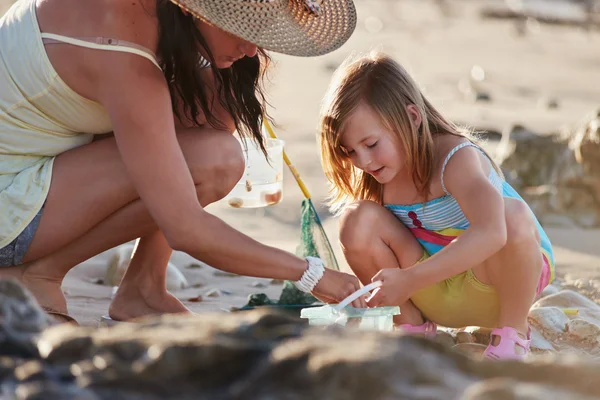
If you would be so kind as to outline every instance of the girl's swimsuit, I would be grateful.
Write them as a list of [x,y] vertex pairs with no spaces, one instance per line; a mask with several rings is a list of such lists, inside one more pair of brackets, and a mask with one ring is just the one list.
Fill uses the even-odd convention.
[[[411,300],[419,308],[426,318],[443,326],[456,327],[471,325],[494,327],[499,315],[498,297],[494,288],[478,280],[471,269],[465,272],[423,289],[414,294]],[[424,259],[438,252],[450,243],[469,227],[469,222],[455,199],[446,189],[443,178],[446,166],[451,157],[460,149],[471,146],[483,151],[475,143],[465,142],[457,146],[449,152],[442,166],[441,181],[445,195],[422,204],[404,205],[386,204],[385,206],[406,226],[410,229],[425,251]],[[541,255],[543,263],[543,269],[537,288],[538,295],[554,278],[555,271],[553,254],[550,240],[537,219],[534,217],[541,239]],[[523,200],[519,195],[492,167],[488,178],[491,183],[504,197]]]

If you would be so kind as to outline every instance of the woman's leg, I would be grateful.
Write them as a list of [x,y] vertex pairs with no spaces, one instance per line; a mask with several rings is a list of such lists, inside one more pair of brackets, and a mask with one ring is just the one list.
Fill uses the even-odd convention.
[[511,327],[525,335],[528,329],[527,316],[536,296],[536,291],[542,270],[542,257],[539,233],[531,211],[525,202],[517,199],[505,198],[505,208],[507,232],[507,243],[501,250],[485,262],[482,266],[472,269],[475,276],[484,283],[492,285],[496,289],[500,308],[498,322],[498,327]]
[[[373,276],[380,270],[384,268],[409,268],[413,266],[423,257],[424,249],[408,229],[388,210],[372,201],[360,201],[347,209],[341,219],[340,226],[340,242],[346,259],[354,273],[364,285],[370,283]],[[403,324],[422,325],[424,321],[420,311],[410,302],[400,305],[402,314],[394,318],[394,324]]]
[[[22,266],[0,269],[0,277],[14,276],[20,279],[36,296],[42,305],[66,312],[66,305],[60,287],[64,275],[77,264],[103,251],[139,237],[153,237],[153,241],[158,241],[155,224],[137,194],[125,171],[114,139],[110,138],[77,148],[58,156],[55,162],[50,190],[38,229]],[[194,180],[201,204],[206,205],[221,198],[229,192],[243,172],[244,163],[239,144],[230,134],[224,132],[192,129],[177,135]],[[137,273],[148,280],[165,273],[166,262],[152,260],[152,271],[140,272],[150,262],[147,257],[138,258],[140,262],[132,262],[132,274]],[[155,306],[168,296],[166,289],[161,293],[155,289],[148,294],[148,302]],[[138,280],[140,287],[145,283]]]

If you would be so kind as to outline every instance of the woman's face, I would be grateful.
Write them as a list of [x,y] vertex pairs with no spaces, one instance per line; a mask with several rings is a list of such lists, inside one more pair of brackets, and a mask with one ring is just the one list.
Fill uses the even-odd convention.
[[[257,46],[249,42],[235,36],[221,29],[197,19],[196,24],[202,36],[206,42],[214,58],[216,67],[220,69],[229,68],[236,61],[246,56],[251,57],[255,56],[257,52]],[[202,55],[208,59],[207,54],[204,54],[204,49],[201,49]]]

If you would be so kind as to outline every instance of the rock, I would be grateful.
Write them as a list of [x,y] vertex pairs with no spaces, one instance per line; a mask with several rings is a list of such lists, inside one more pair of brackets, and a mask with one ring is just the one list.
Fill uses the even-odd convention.
[[252,282],[251,286],[257,288],[263,288],[267,287],[267,284],[263,283],[265,282],[255,281],[257,282]]
[[[459,334],[463,336],[464,343],[474,342],[487,345],[489,343],[491,332],[491,328],[488,328],[476,326],[468,326],[463,328],[453,329],[458,340]],[[468,336],[473,340],[469,341]]]
[[[451,349],[429,339],[390,332],[364,331],[333,326],[318,328],[299,323],[297,318],[270,310],[255,311],[193,315],[171,315],[142,319],[134,324],[118,324],[111,328],[79,327],[67,324],[53,326],[36,335],[22,335],[24,341],[37,350],[28,360],[16,357],[0,356],[0,397],[23,399],[133,400],[194,399],[199,398],[249,400],[322,398],[330,400],[459,399],[554,399],[585,400],[600,397],[600,368],[578,357],[531,357],[526,363],[514,361],[497,362],[474,360],[486,346],[474,343],[462,343]],[[14,281],[6,285],[0,281],[1,305],[11,304],[15,310],[36,309],[34,305]],[[0,321],[0,332],[7,332],[6,326],[27,330],[27,324],[9,325],[14,321],[3,317]],[[575,324],[571,323],[574,331],[583,332]],[[471,356],[467,357],[456,350],[467,351]],[[38,309],[33,314],[44,314]]]
[[455,345],[455,339],[452,335],[451,333],[445,331],[439,330],[438,331],[434,340],[435,341],[447,347],[451,347]]
[[483,357],[483,353],[488,346],[483,344],[477,343],[459,343],[452,347],[453,350],[465,355],[473,359],[477,360],[481,360]]
[[214,272],[214,276],[231,278],[238,277],[241,275],[225,271],[218,270]]
[[552,332],[552,334],[561,334],[565,332],[569,319],[558,307],[542,307],[540,308],[535,308],[531,309],[528,317],[530,323],[537,328],[544,337],[549,338],[544,332]]
[[553,346],[551,342],[542,335],[537,328],[533,327],[531,330],[531,348],[532,352],[537,353],[550,351],[554,351],[556,350]]
[[475,338],[468,332],[462,331],[456,333],[456,342],[457,344],[466,343],[473,343],[475,342]]
[[541,297],[544,297],[558,293],[560,289],[557,287],[553,285],[548,285],[547,287],[543,289],[541,293]]
[[[530,399],[542,399],[552,389],[573,400],[600,394],[596,384],[600,371],[582,363],[574,365],[558,361],[532,363],[506,362],[476,362],[427,339],[394,334],[332,328],[320,329],[298,325],[296,318],[265,311],[253,311],[233,314],[215,314],[196,317],[168,316],[142,321],[139,326],[118,325],[109,329],[69,328],[69,333],[50,330],[41,339],[44,358],[53,361],[53,366],[73,362],[78,381],[101,398],[140,398],[145,395],[158,399],[167,398],[191,399],[201,394],[205,398],[266,399],[274,398],[285,399],[312,398],[340,399],[451,399],[491,390],[510,393],[519,385],[528,386]],[[71,341],[80,341],[85,337],[92,337],[86,347],[68,346]],[[486,346],[465,344],[480,353]],[[61,350],[66,345],[70,350]]]
[[590,342],[591,346],[598,347],[598,343],[600,340],[600,328],[599,326],[582,319],[575,319],[568,322],[566,329],[569,334],[570,335],[575,337],[575,340],[584,341]]
[[222,297],[224,294],[221,290],[217,288],[214,288],[209,290],[205,293],[206,298],[207,297]]
[[29,358],[37,356],[38,352],[34,342],[37,336],[45,329],[53,323],[52,319],[43,311],[29,291],[22,286],[17,280],[11,279],[0,279],[0,356],[4,355],[15,356],[23,358]]
[[519,125],[512,126],[505,131],[497,149],[496,159],[504,171],[508,180],[528,203],[542,224],[571,225],[587,228],[600,227],[600,110],[585,118],[584,122],[577,128],[558,135],[540,136]]
[[[104,281],[104,284],[110,286],[119,286],[120,283],[129,265],[134,249],[134,245],[126,244],[118,247],[110,259],[106,274]],[[166,282],[167,290],[172,291],[183,289],[190,285],[185,277],[176,266],[169,262],[167,268]]]
[[556,109],[559,107],[559,103],[557,99],[554,98],[542,97],[538,99],[538,107],[543,108],[551,110]]

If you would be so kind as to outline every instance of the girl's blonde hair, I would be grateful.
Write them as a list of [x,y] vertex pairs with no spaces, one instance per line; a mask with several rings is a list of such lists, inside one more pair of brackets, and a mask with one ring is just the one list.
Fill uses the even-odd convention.
[[[321,160],[325,174],[330,184],[329,206],[334,213],[339,213],[349,204],[358,200],[370,200],[383,204],[383,187],[370,175],[355,167],[341,146],[340,141],[344,127],[344,123],[362,101],[369,106],[378,116],[386,128],[398,135],[404,146],[407,165],[412,172],[413,181],[419,192],[424,198],[428,197],[434,166],[434,155],[433,136],[447,134],[464,137],[473,141],[471,132],[461,129],[444,118],[423,95],[417,85],[404,68],[388,56],[379,52],[375,52],[358,58],[349,57],[337,70],[324,100],[321,111],[319,140],[321,152]],[[408,105],[415,105],[421,117],[421,124],[417,128],[407,112]]]

